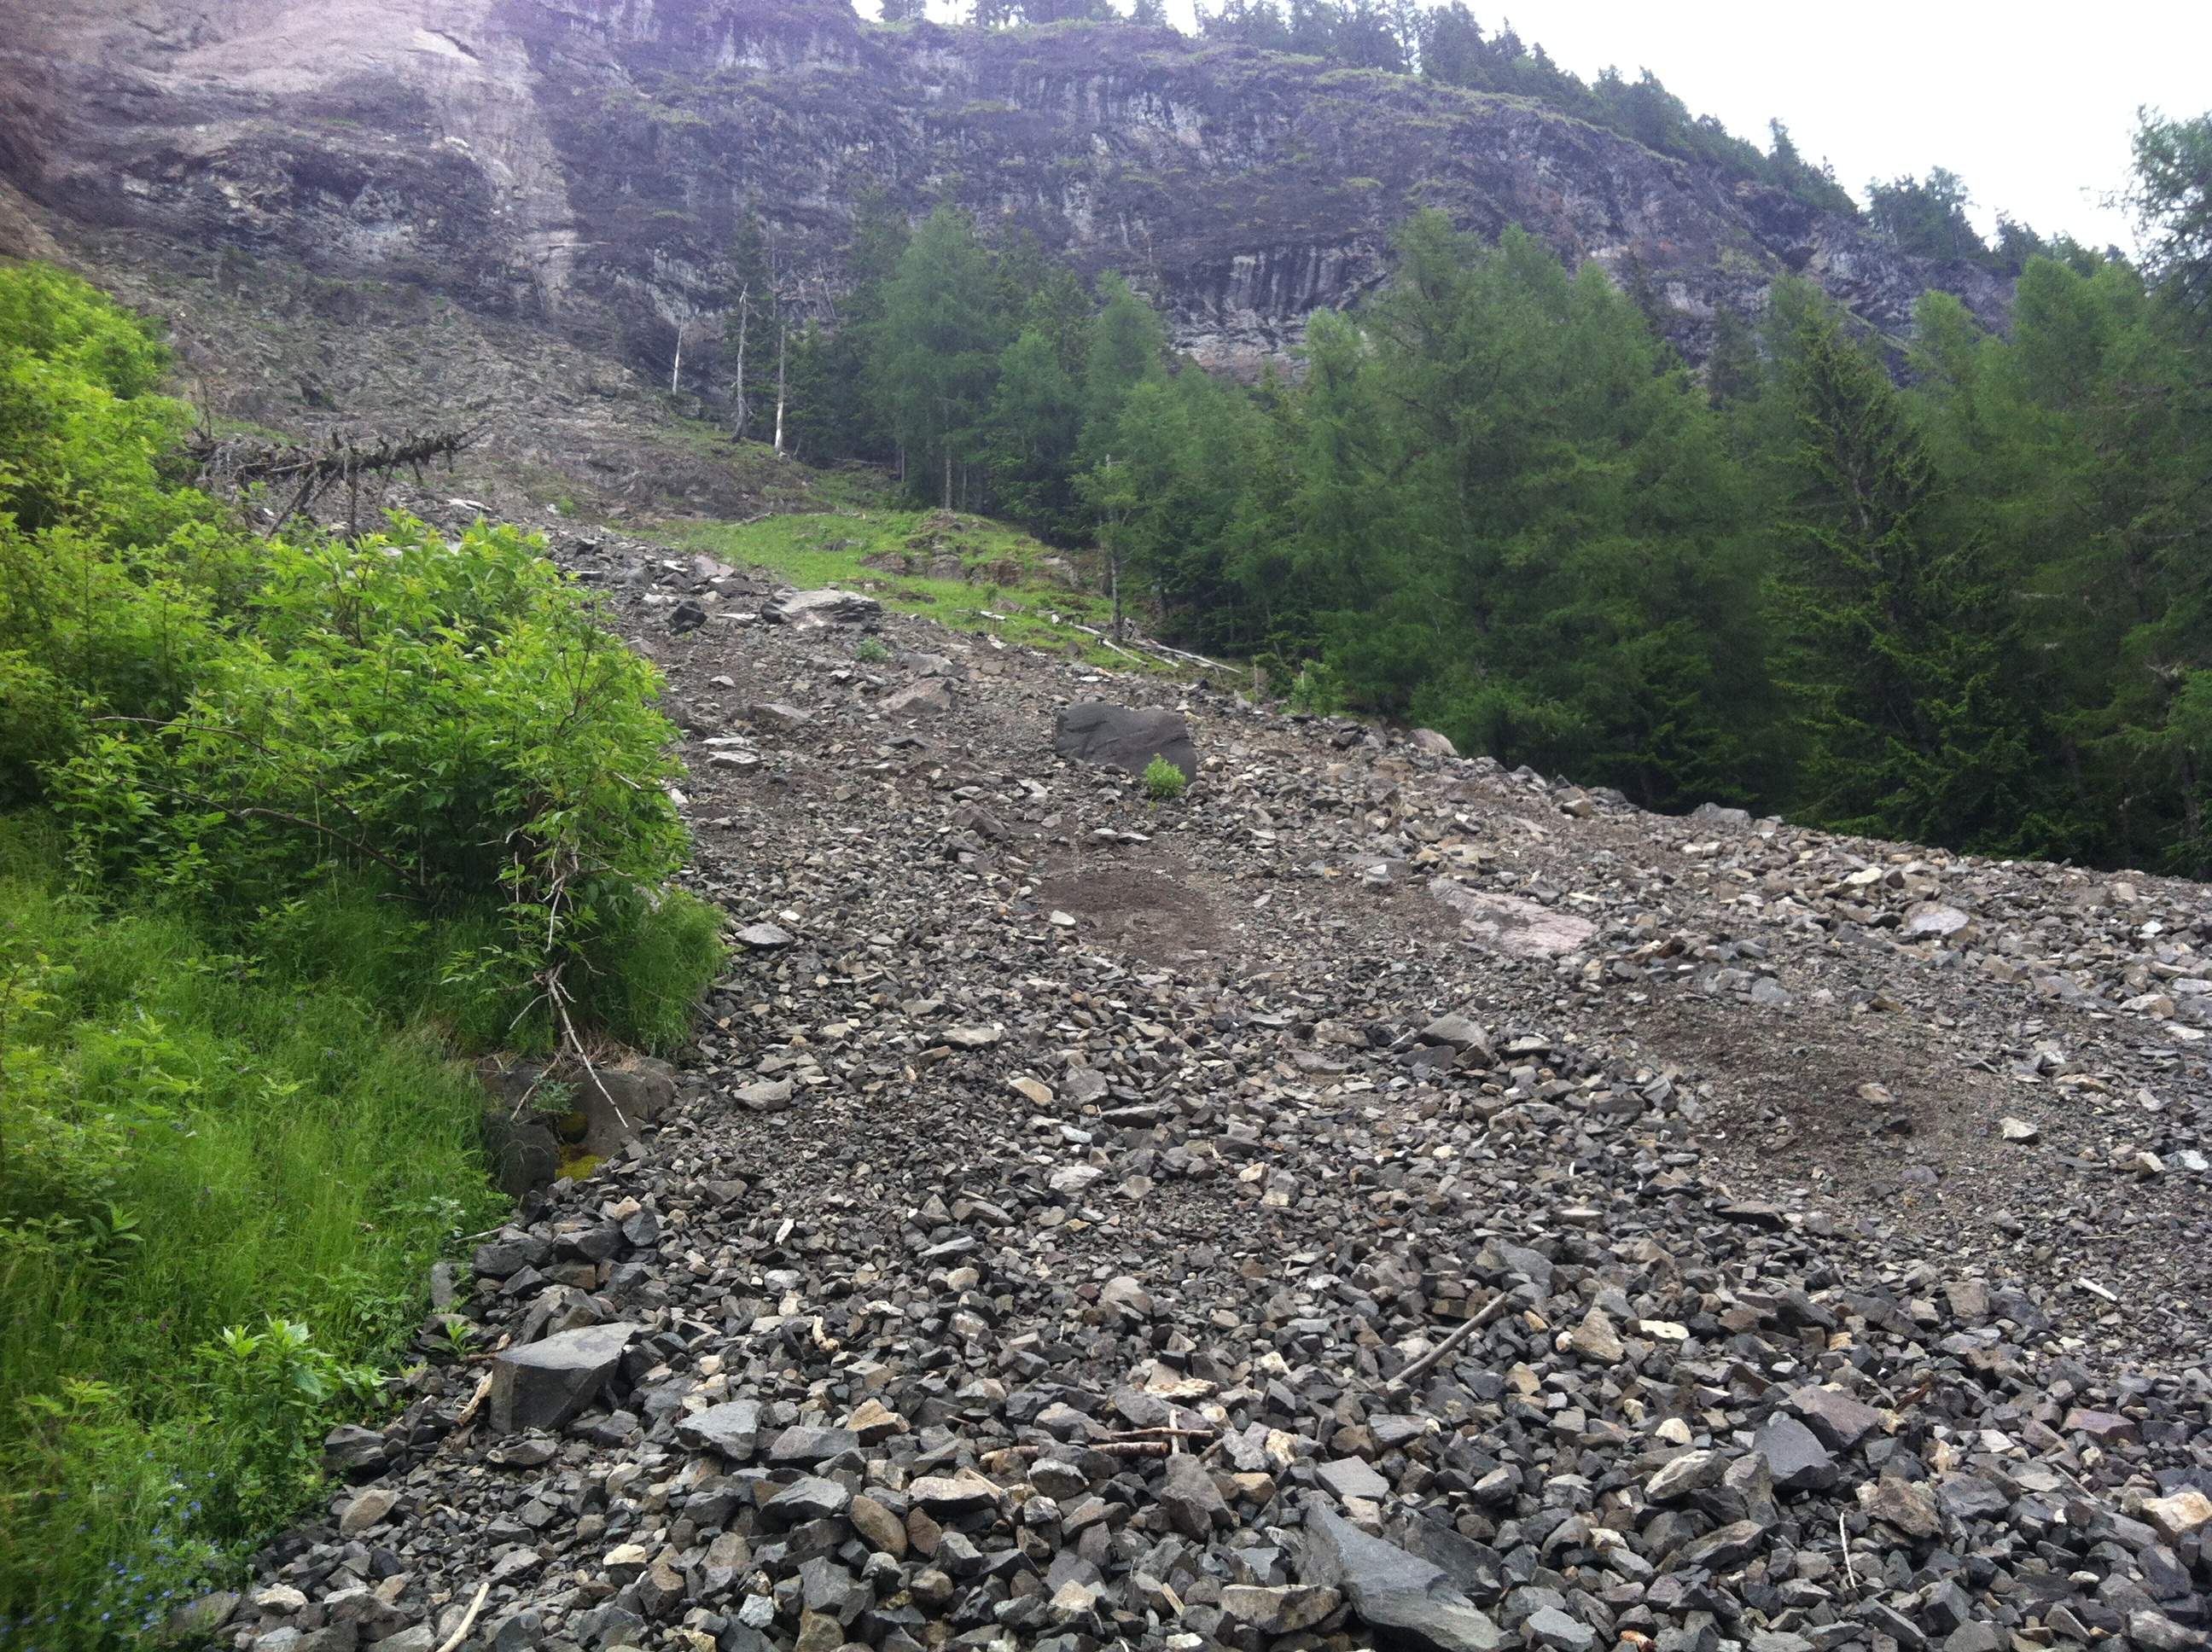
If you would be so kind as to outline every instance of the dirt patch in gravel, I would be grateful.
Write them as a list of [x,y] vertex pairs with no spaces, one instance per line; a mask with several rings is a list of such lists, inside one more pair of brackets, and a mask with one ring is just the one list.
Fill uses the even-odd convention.
[[1152,963],[1184,963],[1224,951],[1225,933],[1210,900],[1192,884],[1162,867],[1119,865],[1066,872],[1049,877],[1036,897],[1041,908],[1065,912],[1076,920],[1079,933],[1119,953]]

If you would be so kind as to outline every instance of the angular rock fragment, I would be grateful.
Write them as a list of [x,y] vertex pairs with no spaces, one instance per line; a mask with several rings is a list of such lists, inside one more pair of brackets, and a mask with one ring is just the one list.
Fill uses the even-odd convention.
[[1340,1590],[1356,1615],[1372,1629],[1424,1652],[1497,1652],[1506,1643],[1497,1624],[1472,1603],[1436,1564],[1362,1532],[1333,1511],[1309,1505],[1298,1562],[1298,1576],[1307,1585]]
[[881,618],[881,603],[866,595],[827,588],[810,591],[788,590],[777,592],[760,610],[764,623],[804,628],[838,625],[866,625]]
[[565,1331],[519,1348],[507,1349],[494,1357],[488,1403],[492,1426],[501,1435],[528,1429],[558,1430],[585,1409],[614,1373],[627,1346],[644,1328],[634,1322],[619,1321]]
[[1054,745],[1059,756],[1068,760],[1117,768],[1140,776],[1152,761],[1161,757],[1182,771],[1187,780],[1197,777],[1198,765],[1188,726],[1183,719],[1172,712],[1128,708],[1102,701],[1082,701],[1066,707],[1057,714]]

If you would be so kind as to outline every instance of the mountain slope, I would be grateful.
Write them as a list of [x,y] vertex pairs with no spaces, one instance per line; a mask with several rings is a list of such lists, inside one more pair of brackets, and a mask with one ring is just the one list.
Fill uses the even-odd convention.
[[[336,1437],[362,1490],[275,1552],[234,1635],[349,1623],[441,1643],[482,1597],[473,1644],[729,1648],[1371,1646],[1388,1611],[1330,1576],[1314,1543],[1340,1514],[1429,1558],[1450,1580],[1421,1589],[1419,1646],[1870,1648],[1942,1644],[1962,1624],[2155,1652],[2198,1643],[2212,1613],[2197,1487],[2207,1484],[2204,1005],[2185,1011],[2212,938],[2205,886],[1951,857],[1728,817],[1680,821],[1376,734],[890,617],[880,660],[848,630],[764,625],[760,579],[643,544],[562,538],[555,550],[611,592],[622,629],[663,662],[686,711],[698,889],[769,932],[714,993],[672,1114],[586,1183],[562,1184],[477,1251],[471,1345],[518,1356],[506,1391],[446,1351],[412,1376],[403,1418]],[[1055,708],[1101,695],[1184,709],[1200,771],[1178,805],[1053,755]],[[1547,934],[1462,918],[1521,901]]]

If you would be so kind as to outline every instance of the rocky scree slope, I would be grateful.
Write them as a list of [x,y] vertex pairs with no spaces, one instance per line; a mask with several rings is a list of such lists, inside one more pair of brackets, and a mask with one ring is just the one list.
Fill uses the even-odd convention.
[[0,65],[0,251],[58,250],[105,270],[227,247],[331,278],[410,283],[484,315],[538,322],[665,380],[677,326],[698,327],[688,348],[714,382],[716,322],[729,298],[726,254],[748,202],[771,228],[791,285],[820,313],[846,282],[840,252],[861,199],[878,189],[902,204],[955,199],[1000,233],[1025,232],[1085,268],[1124,270],[1169,317],[1176,343],[1212,367],[1250,370],[1293,345],[1314,308],[1346,305],[1384,276],[1390,232],[1421,205],[1487,234],[1518,221],[1575,264],[1591,258],[1649,295],[1667,332],[1701,360],[1718,309],[1756,312],[1778,275],[1806,274],[1875,328],[1896,332],[1928,286],[1957,291],[1986,322],[2002,320],[2008,286],[1970,265],[1916,261],[1777,191],[1731,183],[1533,104],[1132,27],[887,30],[860,24],[843,0],[259,0],[215,9],[154,0],[114,8],[16,0]]
[[[2212,1271],[2206,1268],[2212,890],[2191,884],[1977,860],[1715,814],[1682,820],[1348,724],[1280,718],[1202,683],[1163,686],[834,603],[814,626],[753,575],[640,543],[571,535],[558,545],[670,674],[689,757],[698,889],[726,904],[744,940],[656,1130],[583,1183],[560,1183],[433,1286],[471,1334],[434,1342],[396,1421],[334,1434],[332,1517],[278,1544],[246,1596],[202,1604],[225,1643],[264,1652],[551,1648],[1233,1647],[2008,1652],[2092,1646],[2179,1652],[2212,1632]],[[1192,727],[1199,769],[1182,802],[1155,811],[1127,776],[1054,756],[1059,710],[1102,698],[1177,711]]]

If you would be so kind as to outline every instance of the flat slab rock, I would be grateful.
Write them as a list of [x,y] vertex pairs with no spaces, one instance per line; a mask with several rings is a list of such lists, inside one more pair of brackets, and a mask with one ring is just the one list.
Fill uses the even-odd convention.
[[1596,924],[1517,896],[1471,889],[1449,878],[1438,877],[1430,881],[1429,893],[1460,917],[1462,932],[1486,949],[1520,957],[1541,959],[1562,957],[1587,946],[1597,934]]
[[765,623],[804,627],[867,624],[881,617],[881,604],[866,595],[833,589],[779,592],[761,610]]
[[1440,1567],[1362,1531],[1328,1509],[1309,1506],[1299,1559],[1299,1581],[1309,1585],[1340,1590],[1358,1618],[1370,1628],[1389,1633],[1393,1644],[1423,1649],[1427,1652],[1495,1652],[1505,1643],[1498,1625],[1465,1596]]

